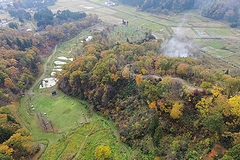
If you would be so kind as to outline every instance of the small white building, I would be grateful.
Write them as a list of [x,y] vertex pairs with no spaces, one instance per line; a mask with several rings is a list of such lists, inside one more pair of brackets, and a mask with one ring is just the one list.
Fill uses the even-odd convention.
[[111,1],[107,1],[106,3],[105,1],[105,6],[109,7],[117,5],[115,3]]

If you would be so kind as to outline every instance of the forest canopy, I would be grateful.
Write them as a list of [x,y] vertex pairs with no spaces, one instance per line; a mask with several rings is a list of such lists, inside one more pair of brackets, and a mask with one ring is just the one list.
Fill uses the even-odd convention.
[[[91,105],[93,109],[112,119],[117,127],[120,133],[121,140],[133,148],[140,148],[143,154],[159,156],[174,159],[189,159],[192,157],[198,158],[208,155],[201,148],[211,150],[216,144],[220,144],[228,149],[239,143],[239,139],[237,138],[239,123],[239,104],[236,103],[240,97],[236,94],[240,91],[240,77],[232,77],[217,69],[211,68],[206,63],[204,66],[202,60],[189,57],[183,58],[175,58],[162,56],[160,48],[162,41],[154,40],[146,40],[141,43],[131,42],[118,42],[112,45],[108,38],[112,34],[106,29],[100,32],[94,32],[93,39],[89,42],[85,42],[79,57],[74,61],[67,64],[63,69],[62,73],[58,75],[59,81],[58,87],[67,94],[88,101]],[[218,158],[222,158],[222,150],[220,155],[214,154]],[[230,86],[237,86],[233,88]]]

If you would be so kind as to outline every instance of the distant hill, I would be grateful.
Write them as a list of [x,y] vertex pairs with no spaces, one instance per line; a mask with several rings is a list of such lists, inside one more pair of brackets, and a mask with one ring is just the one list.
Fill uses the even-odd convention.
[[236,28],[236,27],[240,27],[240,11],[239,9],[240,5],[240,1],[238,0],[227,0],[229,1],[223,0],[137,0],[133,1],[123,0],[119,0],[120,3],[130,5],[132,6],[136,6],[139,10],[154,13],[162,13],[167,14],[170,12],[174,12],[176,13],[191,9],[200,9],[201,11],[201,15],[210,18],[217,20],[223,20],[229,22],[230,22],[230,26]]
[[238,0],[230,0],[226,1],[222,0],[216,0],[215,2],[211,3],[208,5],[203,7],[201,13],[203,16],[211,18],[218,20],[223,20],[227,21],[231,23],[230,26],[234,28],[239,27],[240,27],[240,1]]

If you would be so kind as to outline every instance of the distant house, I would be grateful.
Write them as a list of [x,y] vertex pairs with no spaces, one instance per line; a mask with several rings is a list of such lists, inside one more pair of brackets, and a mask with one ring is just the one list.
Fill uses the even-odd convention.
[[3,27],[7,26],[8,22],[8,19],[0,19],[0,26]]
[[111,1],[107,1],[106,3],[105,1],[105,6],[109,7],[117,5],[115,3]]
[[88,36],[86,40],[87,43],[89,41],[92,40],[93,36]]
[[8,19],[1,19],[2,24],[3,23],[7,23],[8,21]]

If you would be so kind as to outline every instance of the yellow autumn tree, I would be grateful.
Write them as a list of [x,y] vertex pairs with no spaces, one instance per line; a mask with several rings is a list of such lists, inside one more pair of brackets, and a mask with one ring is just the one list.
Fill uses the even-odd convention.
[[231,110],[232,114],[234,114],[238,116],[239,118],[240,116],[240,102],[239,104],[240,100],[240,96],[235,96],[229,99],[229,103],[231,106]]
[[204,117],[205,117],[209,114],[211,105],[212,105],[213,98],[211,97],[205,97],[201,98],[201,102],[200,100],[196,105],[196,107],[199,111],[203,118]]
[[136,74],[136,84],[139,85],[142,81],[142,74],[138,74],[137,76]]
[[97,146],[95,150],[95,158],[100,160],[104,160],[104,159],[108,158],[111,153],[111,150],[109,146],[101,145],[99,146]]
[[111,80],[112,78],[115,83],[119,78],[120,77],[116,74],[111,74],[110,78],[111,76]]
[[14,150],[13,149],[13,148],[8,147],[10,146],[4,145],[0,145],[0,153],[9,155],[10,157]]
[[217,86],[213,86],[211,91],[214,97],[215,98],[219,96],[224,89],[225,88],[222,88]]
[[155,160],[161,160],[160,157],[159,158],[158,156],[153,159]]
[[182,114],[182,110],[183,104],[181,103],[175,103],[172,108],[170,112],[170,116],[174,119],[176,119],[180,118]]
[[33,139],[29,131],[23,128],[22,128],[18,130],[7,140],[2,144],[10,147],[8,148],[12,148],[14,151],[13,150],[11,157],[12,155],[14,159],[18,159],[20,157],[25,157],[29,155],[33,155],[38,149],[38,145],[34,143],[33,144]]

